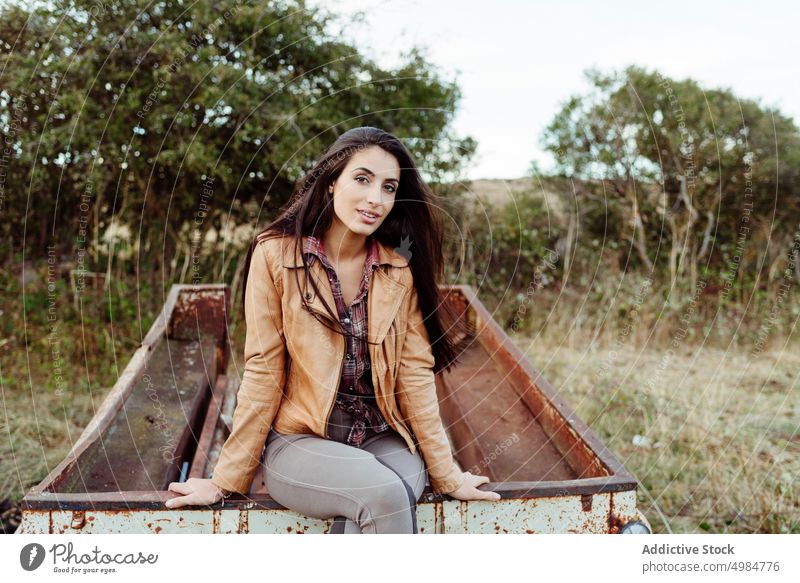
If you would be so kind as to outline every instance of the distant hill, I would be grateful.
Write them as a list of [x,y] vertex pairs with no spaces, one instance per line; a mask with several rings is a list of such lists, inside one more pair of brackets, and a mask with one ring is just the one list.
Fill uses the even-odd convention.
[[479,179],[464,183],[454,188],[466,198],[487,206],[498,207],[520,199],[521,194],[527,193],[544,198],[548,207],[558,220],[564,220],[567,216],[567,205],[570,198],[571,188],[565,179],[554,177],[523,177],[512,179]]

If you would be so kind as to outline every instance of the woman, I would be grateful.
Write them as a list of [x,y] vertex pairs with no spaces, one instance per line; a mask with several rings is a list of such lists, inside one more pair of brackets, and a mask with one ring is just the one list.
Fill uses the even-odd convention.
[[422,180],[410,153],[396,137],[373,127],[361,127],[342,134],[300,183],[291,205],[255,238],[248,253],[242,297],[246,322],[245,368],[234,414],[232,434],[226,440],[211,478],[170,483],[169,489],[183,495],[167,501],[167,507],[214,503],[234,492],[246,494],[257,469],[263,465],[268,493],[284,507],[314,518],[335,518],[333,532],[395,533],[416,532],[416,504],[428,478],[433,490],[463,500],[497,500],[500,494],[477,489],[489,478],[461,471],[455,463],[438,410],[434,374],[453,365],[462,347],[464,330],[440,296],[436,280],[443,274],[442,229],[432,192]]

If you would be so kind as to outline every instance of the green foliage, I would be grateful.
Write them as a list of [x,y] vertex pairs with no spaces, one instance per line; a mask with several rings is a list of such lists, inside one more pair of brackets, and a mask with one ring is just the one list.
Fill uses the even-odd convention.
[[[213,226],[218,230],[233,212],[236,223],[266,221],[287,200],[294,184],[324,148],[351,126],[376,125],[405,138],[430,180],[456,175],[475,150],[474,139],[455,139],[448,128],[460,97],[458,86],[437,76],[415,48],[397,70],[382,70],[335,33],[336,20],[321,8],[311,7],[302,0],[264,3],[238,0],[200,0],[196,2],[63,0],[27,8],[12,3],[0,9],[0,138],[14,143],[14,153],[5,185],[7,219],[2,228],[21,246],[22,224],[35,225],[27,240],[40,247],[52,242],[67,252],[74,247],[82,224],[87,225],[89,242],[97,243],[113,220],[130,226],[140,250],[160,248],[152,257],[156,267],[170,260],[179,245],[181,227],[188,223],[204,233]],[[90,258],[99,263],[103,255],[90,245]]]
[[[628,241],[642,264],[669,271],[674,280],[692,265],[697,268],[708,263],[727,263],[741,236],[752,249],[769,244],[770,255],[780,254],[797,226],[800,201],[794,193],[800,185],[800,132],[791,118],[751,100],[739,98],[727,89],[705,89],[693,80],[673,80],[659,73],[632,66],[619,73],[587,72],[591,88],[586,94],[572,96],[555,116],[543,135],[542,144],[554,155],[560,175],[579,181],[578,198],[600,205],[583,216],[595,233],[601,228],[622,241]],[[758,263],[758,253],[752,253],[741,268],[752,268]],[[599,211],[602,206],[610,209],[608,223]]]

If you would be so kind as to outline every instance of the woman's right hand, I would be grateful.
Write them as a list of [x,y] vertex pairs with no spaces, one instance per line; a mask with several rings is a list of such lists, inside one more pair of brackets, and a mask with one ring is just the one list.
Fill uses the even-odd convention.
[[451,497],[460,500],[483,500],[496,501],[501,499],[500,493],[480,490],[476,487],[490,481],[488,477],[472,474],[469,472],[465,472],[465,479],[459,488],[447,494]]
[[185,482],[173,482],[169,484],[168,490],[184,495],[171,498],[164,503],[167,508],[176,508],[189,505],[209,505],[217,502],[223,497],[223,493],[217,485],[213,483],[211,479],[190,478]]

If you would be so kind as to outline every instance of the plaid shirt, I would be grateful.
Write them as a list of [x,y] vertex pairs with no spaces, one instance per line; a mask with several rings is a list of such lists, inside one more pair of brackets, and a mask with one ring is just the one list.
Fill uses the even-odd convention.
[[367,309],[367,295],[372,272],[380,266],[377,244],[373,238],[368,238],[368,253],[362,274],[359,290],[349,308],[345,304],[338,275],[326,256],[321,238],[309,236],[304,250],[310,265],[318,257],[327,271],[340,320],[345,330],[357,336],[357,338],[346,336],[346,353],[339,386],[329,426],[339,431],[329,431],[332,437],[344,430],[348,436],[336,439],[358,448],[370,436],[387,431],[389,427],[376,405],[371,375],[370,357],[366,338],[368,322]]

